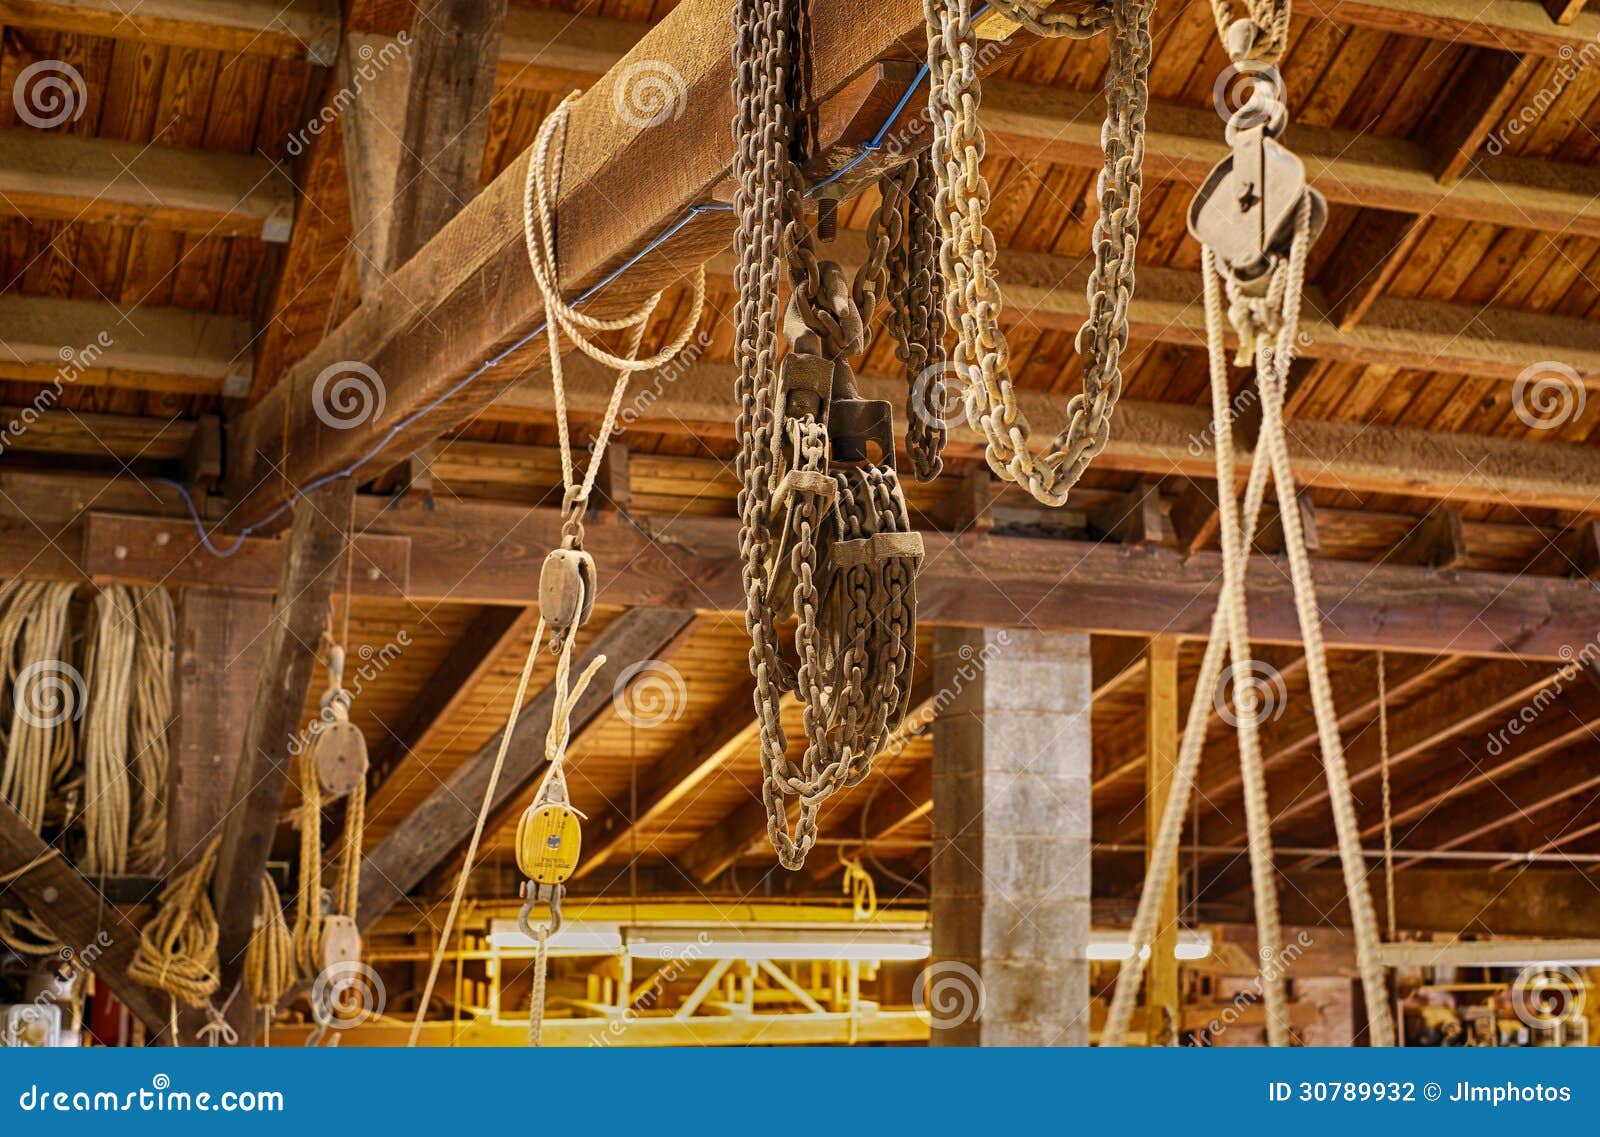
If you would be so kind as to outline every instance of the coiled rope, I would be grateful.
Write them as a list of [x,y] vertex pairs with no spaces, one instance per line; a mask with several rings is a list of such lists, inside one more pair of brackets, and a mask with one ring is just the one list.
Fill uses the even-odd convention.
[[161,892],[157,913],[144,928],[127,973],[130,979],[166,993],[171,1001],[173,1045],[178,1045],[177,1004],[208,1009],[215,1020],[218,1016],[210,1001],[220,987],[219,934],[217,919],[211,898],[211,886],[221,842],[219,835],[195,864],[170,880]]

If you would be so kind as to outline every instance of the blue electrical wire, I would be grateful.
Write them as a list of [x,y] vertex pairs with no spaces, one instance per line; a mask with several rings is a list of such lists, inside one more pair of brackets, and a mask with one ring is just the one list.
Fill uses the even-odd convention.
[[[204,549],[221,559],[235,555],[249,536],[276,520],[312,491],[354,473],[381,452],[402,431],[450,399],[546,331],[547,321],[516,341],[504,351],[485,362],[426,405],[409,414],[390,427],[381,440],[349,466],[314,480],[293,492],[286,501],[260,519],[240,529],[232,544],[223,549],[215,545],[186,486],[172,479],[158,478],[152,480],[177,490],[194,523]],[[685,215],[604,278],[579,295],[575,303],[586,302],[682,230],[699,215],[716,212],[732,212],[732,205],[703,204],[692,206]],[[880,149],[886,136],[930,71],[926,62],[871,140],[844,166],[806,191],[809,197],[835,183]],[[984,3],[974,15],[981,15],[989,6]]]

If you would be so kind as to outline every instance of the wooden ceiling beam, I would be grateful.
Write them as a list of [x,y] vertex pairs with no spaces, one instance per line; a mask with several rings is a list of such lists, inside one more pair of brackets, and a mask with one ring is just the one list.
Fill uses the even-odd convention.
[[[1600,508],[1600,450],[1582,445],[1498,438],[1355,423],[1297,421],[1288,441],[1296,480],[1300,486],[1363,494],[1383,493],[1487,504],[1553,508],[1588,513]],[[1206,408],[1125,399],[1118,404],[1108,446],[1096,460],[1098,466],[1159,476],[1214,477],[1211,416]],[[699,364],[680,373],[660,397],[645,405],[628,404],[624,413],[628,429],[696,437],[731,437],[737,409],[733,396],[735,369],[727,364]],[[603,411],[615,377],[579,359],[565,361],[568,404],[574,416],[595,420]],[[1052,437],[1065,426],[1065,398],[1048,392],[1025,389],[1017,391],[1018,408],[1030,418],[1036,437]],[[535,378],[505,394],[497,408],[514,418],[547,421],[554,404],[548,385]],[[950,425],[950,457],[982,457],[983,439],[963,419]],[[903,403],[905,381],[859,376],[864,397]],[[1251,454],[1238,453],[1238,476],[1247,476]]]
[[117,371],[173,376],[185,389],[236,394],[247,388],[252,370],[250,351],[251,333],[248,321],[175,308],[141,306],[126,311],[113,304],[95,301],[27,296],[12,293],[0,297],[0,350],[10,366],[26,368],[44,384],[75,385],[93,373],[106,385],[114,385]]
[[[442,405],[434,406],[462,380],[536,330],[543,308],[523,244],[522,199],[531,153],[525,151],[424,248],[386,281],[375,299],[338,327],[238,421],[230,442],[239,459],[230,475],[245,517],[266,514],[314,479],[360,466],[387,466],[471,416],[511,385],[544,348],[533,336],[521,360],[486,372]],[[731,172],[736,142],[728,130],[734,32],[723,0],[684,0],[659,22],[613,70],[621,77],[631,65],[670,65],[682,80],[682,114],[660,122],[618,115],[608,82],[599,82],[572,105],[557,214],[562,279],[569,294],[597,285],[633,254],[642,258],[589,305],[596,316],[615,312],[672,283],[729,243],[734,219],[726,211],[692,213]],[[810,22],[816,68],[812,84],[819,104],[844,90],[924,23],[922,5],[911,0],[882,0],[867,21],[852,4],[831,0],[813,5]],[[387,391],[384,413],[358,430],[334,430],[318,419],[310,394],[316,379],[330,365],[353,359],[377,371]],[[840,184],[849,193],[874,178],[887,158],[861,162]],[[824,150],[844,141],[853,153],[859,140],[824,137]],[[289,462],[272,472],[290,437]]]
[[[1600,924],[1600,894],[1591,877],[1578,868],[1526,869],[1515,872],[1493,872],[1478,868],[1431,868],[1406,871],[1395,875],[1396,907],[1400,929],[1450,935],[1473,934],[1546,937],[1591,936]],[[1281,915],[1285,923],[1324,927],[1346,927],[1350,924],[1345,883],[1339,869],[1288,869],[1279,891]],[[1381,905],[1384,887],[1381,862],[1372,861],[1368,879]]]
[[[927,553],[919,579],[919,613],[929,624],[1023,626],[1129,635],[1175,634],[1189,639],[1206,636],[1220,580],[1219,554],[1207,552],[1184,558],[1171,549],[1147,548],[1140,556],[1107,542],[1004,536],[973,542],[947,532],[924,531]],[[1600,627],[1600,596],[1563,579],[1473,571],[1440,575],[1422,568],[1324,560],[1315,566],[1329,646],[1555,660],[1583,646],[1586,628]],[[529,605],[537,602],[537,577],[526,570],[560,541],[559,510],[441,500],[434,512],[386,510],[387,500],[362,499],[357,516],[363,530],[409,540],[409,598],[419,601]],[[743,612],[744,596],[738,559],[736,519],[635,516],[633,526],[592,526],[588,544],[603,565],[599,604],[693,607],[708,611]],[[98,544],[87,567],[106,580],[159,580],[177,564],[185,566],[185,583],[214,583],[240,566],[195,554],[195,533],[186,520],[117,516],[122,540]],[[1252,634],[1262,643],[1299,644],[1298,624],[1282,567],[1268,557],[1251,560]],[[269,565],[273,543],[263,540],[250,555]]]
[[294,217],[295,189],[285,172],[257,155],[192,150],[20,128],[0,129],[0,212],[40,220],[137,225],[204,236],[254,238],[280,244],[288,239]]
[[1295,14],[1401,35],[1558,57],[1564,48],[1574,53],[1586,43],[1600,38],[1600,16],[1586,13],[1565,24],[1556,23],[1540,3],[1527,0],[1477,0],[1465,6],[1454,0],[1297,0]]
[[307,60],[325,66],[332,64],[341,19],[338,0],[138,0],[0,0],[0,25],[99,36],[194,49]]
[[[488,786],[504,729],[455,770],[367,856],[363,873],[358,921],[364,929],[405,898],[410,891],[467,845]],[[574,708],[570,722],[574,739],[613,705],[613,689],[624,671],[641,659],[659,658],[695,619],[693,611],[667,608],[635,608],[619,616],[573,660],[574,675],[582,672],[596,657],[606,658]],[[545,766],[545,740],[555,702],[554,689],[547,687],[527,703],[517,721],[509,726],[511,742],[490,809],[491,816],[497,815],[530,789]]]

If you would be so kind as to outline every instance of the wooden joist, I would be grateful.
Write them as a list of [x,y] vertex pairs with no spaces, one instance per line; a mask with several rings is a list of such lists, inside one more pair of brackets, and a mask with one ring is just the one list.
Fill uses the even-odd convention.
[[[1588,446],[1468,435],[1356,423],[1296,420],[1288,443],[1297,485],[1364,495],[1382,493],[1486,504],[1592,511],[1600,478],[1600,450]],[[1107,449],[1096,459],[1097,466],[1167,477],[1214,478],[1211,417],[1207,409],[1125,399],[1118,404]],[[687,436],[731,437],[737,410],[733,397],[735,371],[731,365],[701,363],[681,373],[659,398],[637,409],[629,428]],[[598,418],[609,396],[613,377],[579,359],[566,363],[568,403],[575,417]],[[528,421],[547,418],[553,407],[548,383],[535,378],[505,394],[493,413]],[[1051,437],[1065,425],[1065,398],[1051,393],[1024,389],[1017,392],[1019,409],[1028,416],[1038,437]],[[950,426],[951,457],[981,457],[983,439],[963,421]],[[860,376],[863,395],[897,405],[904,400],[904,381]],[[1247,475],[1251,453],[1237,454],[1239,477]]]
[[293,222],[295,190],[286,173],[260,156],[183,149],[20,128],[0,129],[0,212],[36,219],[149,226],[203,236],[252,237],[271,242],[286,242]]
[[1563,49],[1573,53],[1600,37],[1600,15],[1584,14],[1563,25],[1557,22],[1537,0],[1475,0],[1466,6],[1455,0],[1297,0],[1295,16],[1307,16],[1391,33],[1548,56],[1561,56]]
[[[260,884],[283,807],[290,771],[291,755],[319,645],[350,527],[353,496],[348,483],[334,483],[311,492],[296,506],[271,620],[264,645],[254,703],[242,735],[242,756],[235,774],[212,891],[219,924],[219,954],[223,975],[222,999],[226,999],[242,975],[244,954],[259,906]],[[230,1013],[235,1021],[249,1021],[248,999],[234,999]]]
[[[933,624],[1032,627],[1132,635],[1206,636],[1220,578],[1220,555],[1206,551],[1184,558],[1173,550],[1150,548],[1139,554],[1106,542],[1007,536],[974,541],[951,533],[926,531],[927,554],[919,579],[920,616]],[[1464,570],[1446,577],[1422,568],[1324,560],[1315,566],[1328,645],[1560,660],[1581,648],[1600,621],[1600,595],[1560,579]],[[361,528],[409,539],[411,580],[405,594],[418,601],[529,605],[537,602],[537,577],[526,569],[560,540],[558,510],[440,500],[435,511],[386,510],[387,499],[363,499],[357,511]],[[593,526],[587,544],[599,561],[616,567],[603,578],[599,603],[743,612],[736,520],[682,515],[670,518],[634,517],[634,526]],[[194,540],[192,527],[172,519],[121,517],[122,556],[96,562],[107,578],[155,582]],[[1258,556],[1251,561],[1252,634],[1265,644],[1301,641],[1288,583],[1278,563]],[[226,570],[215,559],[187,558],[190,583],[216,583]],[[1071,572],[1070,588],[1062,588],[1062,572]]]
[[[1488,872],[1481,869],[1412,869],[1395,875],[1396,905],[1400,929],[1453,935],[1469,933],[1508,936],[1593,936],[1600,923],[1600,892],[1582,869],[1527,869],[1516,873]],[[1346,892],[1341,872],[1335,869],[1289,870],[1279,891],[1282,916],[1287,923],[1349,926]],[[1368,879],[1380,904],[1384,888],[1381,862],[1372,861]]]
[[170,1018],[162,997],[126,976],[140,937],[139,929],[85,877],[32,830],[15,808],[0,798],[0,879],[8,882],[1,887],[8,904],[19,901],[54,934],[75,959],[92,960],[95,974],[156,1038],[167,1034]]
[[8,294],[0,297],[0,346],[6,378],[26,378],[49,386],[109,383],[108,372],[122,371],[165,376],[177,392],[236,395],[247,389],[252,369],[250,324],[240,319],[166,307],[140,307],[129,313],[110,303]]
[[[473,757],[464,762],[365,859],[358,920],[365,929],[406,897],[421,881],[457,854],[468,842],[491,775],[503,730],[490,739]],[[660,657],[693,622],[692,611],[668,608],[638,609],[622,614],[573,660],[573,675],[579,674],[599,655],[606,659],[577,703],[570,721],[574,740],[613,703],[615,685],[624,671],[641,660]],[[529,700],[516,722],[509,727],[513,737],[489,812],[496,816],[530,788],[545,766],[544,744],[555,699],[553,689],[547,688]]]
[[0,0],[0,25],[72,32],[187,48],[305,60],[322,65],[332,64],[341,19],[338,0],[138,0]]

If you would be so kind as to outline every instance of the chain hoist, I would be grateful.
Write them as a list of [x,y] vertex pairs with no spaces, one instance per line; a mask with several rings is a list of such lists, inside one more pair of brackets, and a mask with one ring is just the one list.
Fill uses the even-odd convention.
[[937,216],[941,227],[940,265],[946,284],[946,318],[959,334],[949,374],[958,382],[968,423],[985,436],[987,464],[1000,479],[1023,486],[1042,504],[1061,506],[1089,464],[1108,445],[1110,420],[1122,388],[1121,356],[1127,345],[1139,225],[1151,41],[1149,28],[1155,0],[1101,0],[1088,12],[1050,12],[1031,0],[993,0],[992,7],[1035,34],[1082,39],[1105,32],[1109,37],[1110,62],[1105,85],[1108,107],[1101,138],[1106,161],[1098,182],[1100,210],[1092,235],[1094,262],[1087,285],[1088,315],[1075,340],[1084,367],[1083,390],[1067,403],[1067,425],[1043,454],[1031,449],[1029,423],[1018,407],[1005,334],[1000,327],[1001,290],[993,275],[997,247],[985,220],[991,191],[980,169],[986,146],[980,119],[979,38],[973,17],[973,0],[925,0],[934,168],[938,176]]
[[[808,124],[794,109],[808,105],[805,13],[802,0],[736,0],[736,258],[740,541],[769,833],[781,864],[798,869],[816,839],[819,809],[831,795],[860,782],[908,708],[915,629],[915,574],[923,552],[920,535],[912,531],[896,465],[894,414],[889,402],[862,397],[850,359],[865,351],[875,308],[887,300],[886,322],[908,381],[907,449],[918,478],[933,479],[941,469],[944,426],[924,409],[942,400],[942,320],[931,200],[935,179],[927,158],[911,159],[879,178],[880,204],[869,219],[864,260],[852,276],[816,247],[833,236],[833,209],[825,206],[815,235],[806,216],[806,187],[800,164],[808,148]],[[806,745],[798,762],[790,759],[779,707],[789,692],[800,700]],[[796,625],[791,645],[779,638],[778,621],[792,617]],[[788,351],[779,358],[779,311]]]
[[[1217,691],[1226,658],[1237,668],[1251,667],[1246,580],[1249,552],[1270,478],[1275,491],[1307,666],[1307,676],[1328,787],[1372,1037],[1380,1046],[1393,1040],[1374,909],[1321,631],[1320,615],[1283,422],[1287,377],[1298,343],[1300,311],[1308,253],[1326,218],[1326,203],[1308,183],[1302,162],[1278,140],[1289,119],[1275,68],[1288,42],[1289,0],[1247,0],[1248,19],[1233,20],[1229,0],[1212,0],[1220,34],[1235,67],[1258,75],[1249,98],[1230,116],[1226,134],[1231,152],[1204,182],[1189,212],[1190,233],[1201,243],[1223,570],[1222,588],[1195,690]],[[1260,726],[1263,715],[1259,694],[1245,689],[1235,711],[1268,1040],[1281,1047],[1290,1041],[1281,926]],[[1138,961],[1152,940],[1175,861],[1202,753],[1206,699],[1193,702],[1130,938]],[[1253,364],[1263,418],[1242,500],[1234,494],[1236,472],[1225,334],[1230,324],[1240,340],[1239,364]],[[1121,969],[1102,1038],[1103,1045],[1120,1045],[1130,1022],[1143,971],[1142,961]]]

